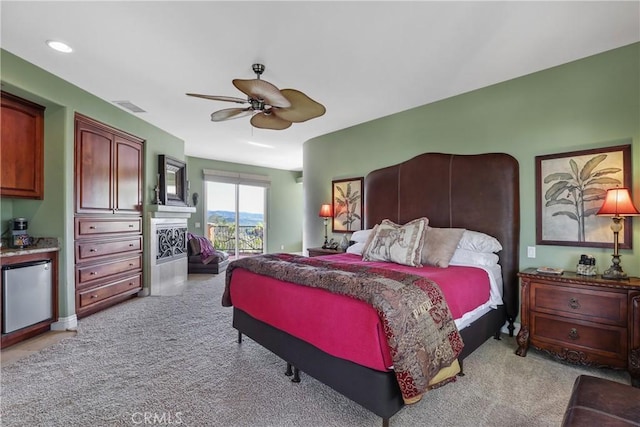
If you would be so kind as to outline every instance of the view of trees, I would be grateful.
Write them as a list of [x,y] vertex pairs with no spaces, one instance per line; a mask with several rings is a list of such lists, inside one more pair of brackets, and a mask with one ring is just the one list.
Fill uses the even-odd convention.
[[[208,236],[216,249],[228,251],[235,251],[236,228],[235,223],[235,213],[231,211],[208,211]],[[238,243],[238,249],[240,253],[262,253],[264,245],[264,218],[262,214],[239,212]]]

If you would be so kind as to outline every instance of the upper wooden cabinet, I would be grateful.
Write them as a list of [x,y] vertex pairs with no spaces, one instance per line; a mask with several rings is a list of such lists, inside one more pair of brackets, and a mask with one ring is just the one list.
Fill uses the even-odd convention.
[[76,213],[84,213],[141,214],[142,206],[143,140],[107,126],[77,113],[75,125],[75,209]]
[[0,181],[0,196],[39,199],[44,199],[44,163],[43,159],[44,129],[44,107],[5,92],[1,92]]

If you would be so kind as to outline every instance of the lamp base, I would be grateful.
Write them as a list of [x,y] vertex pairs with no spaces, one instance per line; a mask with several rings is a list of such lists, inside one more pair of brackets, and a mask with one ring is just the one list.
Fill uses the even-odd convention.
[[612,256],[612,265],[608,269],[603,272],[602,277],[606,279],[621,280],[629,279],[626,273],[624,273],[620,264],[620,255],[618,254],[617,231],[614,235],[614,253]]
[[619,265],[612,265],[609,269],[605,270],[602,275],[602,278],[608,279],[619,280],[628,280],[629,278],[626,273],[623,272],[622,269]]

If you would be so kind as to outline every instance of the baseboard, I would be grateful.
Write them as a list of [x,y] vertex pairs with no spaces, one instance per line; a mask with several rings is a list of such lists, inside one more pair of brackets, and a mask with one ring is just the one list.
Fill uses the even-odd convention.
[[75,313],[73,315],[65,317],[60,317],[57,322],[51,323],[51,330],[58,331],[77,330],[78,319]]
[[[514,331],[514,335],[517,334],[520,329],[521,326],[520,323],[514,322],[514,327],[515,327]],[[508,322],[501,328],[501,332],[508,335],[509,333],[508,326],[507,328]]]

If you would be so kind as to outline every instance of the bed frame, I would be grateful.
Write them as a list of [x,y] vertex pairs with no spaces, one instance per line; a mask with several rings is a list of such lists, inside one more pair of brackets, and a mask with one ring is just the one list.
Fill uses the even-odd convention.
[[[496,237],[504,248],[499,254],[503,278],[503,306],[491,311],[460,332],[464,343],[464,348],[459,358],[460,363],[490,337],[499,338],[501,328],[506,324],[511,338],[514,330],[514,322],[519,310],[519,283],[517,277],[519,258],[519,169],[517,160],[508,154],[496,153],[473,155],[461,155],[434,153],[425,153],[402,163],[373,171],[365,178],[365,228],[371,228],[386,218],[401,224],[423,216],[428,218],[431,227],[454,227],[480,231]],[[380,372],[327,354],[313,346],[252,317],[248,314],[234,307],[233,314],[233,327],[237,329],[239,343],[244,334],[285,360],[288,366],[296,366],[294,380],[298,380],[298,372],[302,371],[329,386],[382,418],[384,426],[388,426],[390,417],[402,408],[404,404],[394,372]]]

